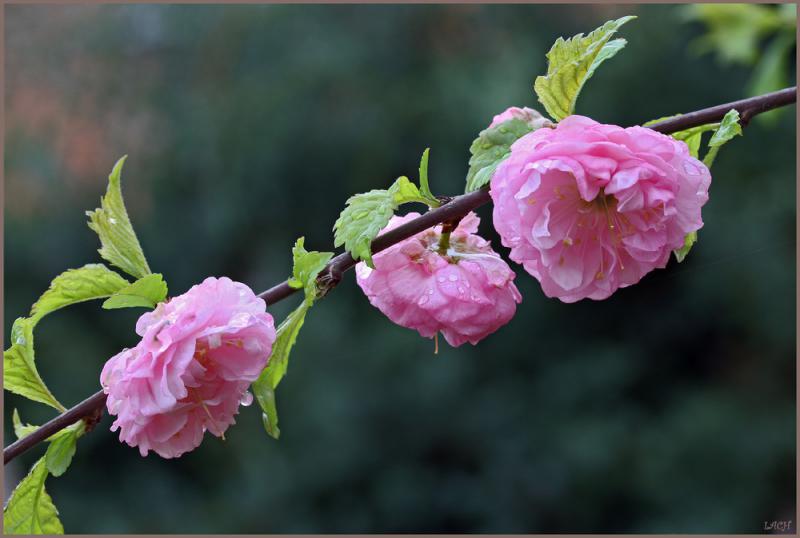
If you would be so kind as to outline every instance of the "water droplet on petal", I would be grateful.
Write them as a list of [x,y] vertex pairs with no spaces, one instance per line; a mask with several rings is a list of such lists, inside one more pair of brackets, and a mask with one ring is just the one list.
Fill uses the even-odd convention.
[[249,391],[245,391],[245,392],[240,400],[239,404],[246,407],[251,405],[253,401],[253,395]]
[[463,295],[465,291],[463,287],[459,286],[458,289],[459,294],[462,295]]
[[433,295],[434,292],[432,288],[428,288],[427,293],[429,295]]
[[439,276],[437,279],[438,282],[444,282],[445,280],[445,278],[443,276]]
[[451,282],[454,282],[458,280],[458,276],[454,274],[450,274],[449,277],[448,277]]
[[421,306],[427,303],[428,302],[428,298],[427,296],[423,296],[418,300],[418,304]]
[[111,217],[108,220],[111,225],[112,223],[112,225],[117,223],[117,220],[115,218]]

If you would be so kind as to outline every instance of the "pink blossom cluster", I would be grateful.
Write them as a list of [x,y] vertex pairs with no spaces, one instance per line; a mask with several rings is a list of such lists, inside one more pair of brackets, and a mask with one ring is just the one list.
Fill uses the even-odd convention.
[[124,350],[107,361],[101,373],[101,384],[106,395],[108,412],[116,417],[111,431],[120,430],[120,440],[139,449],[143,457],[151,450],[166,458],[177,457],[199,446],[206,430],[219,438],[234,421],[240,405],[248,405],[253,400],[248,388],[266,366],[276,337],[272,315],[265,312],[266,304],[245,285],[226,278],[209,277],[184,294],[159,305],[156,309],[141,316],[135,330],[143,339],[133,348]]
[[583,116],[569,116],[552,128],[541,128],[522,137],[512,145],[510,156],[496,169],[491,182],[491,195],[494,202],[493,223],[505,246],[511,248],[510,259],[519,263],[540,282],[545,294],[569,303],[583,299],[606,299],[619,288],[635,284],[648,272],[665,266],[672,251],[683,246],[686,235],[703,227],[701,208],[707,201],[711,177],[708,168],[690,155],[685,143],[643,127],[624,128],[599,123]]
[[[357,282],[374,306],[399,325],[416,330],[424,337],[433,337],[440,331],[449,344],[455,347],[467,342],[474,344],[507,323],[513,316],[522,297],[514,284],[515,274],[484,239],[477,235],[479,219],[473,212],[462,219],[449,236],[449,244],[442,248],[442,225],[420,233],[373,256],[374,270],[362,262],[356,266]],[[394,216],[384,231],[389,230],[418,216],[417,212],[402,217]]]

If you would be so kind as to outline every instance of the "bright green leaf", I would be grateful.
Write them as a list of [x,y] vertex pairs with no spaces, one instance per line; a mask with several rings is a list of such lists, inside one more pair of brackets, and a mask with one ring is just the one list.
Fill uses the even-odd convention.
[[742,135],[742,129],[739,122],[740,118],[738,111],[732,109],[724,116],[719,126],[712,136],[708,143],[709,149],[703,160],[704,164],[710,169],[721,146],[729,141],[736,136]]
[[586,36],[579,34],[569,39],[558,38],[547,54],[548,64],[547,74],[536,78],[534,88],[540,101],[551,116],[558,121],[574,113],[576,101],[583,87],[601,63],[612,57],[627,44],[624,39],[609,40],[622,25],[637,17],[627,16],[613,21],[609,21]]
[[76,450],[76,445],[78,437],[82,435],[84,431],[84,421],[79,421],[71,426],[62,430],[50,437],[50,443],[45,456],[47,470],[55,477],[61,476],[68,469]]
[[131,275],[140,279],[151,272],[147,263],[138,240],[132,226],[125,207],[121,191],[120,178],[121,172],[126,156],[116,163],[109,177],[109,182],[106,194],[101,200],[101,208],[86,213],[90,218],[89,227],[97,233],[101,241],[100,255],[107,261]]
[[37,430],[39,426],[28,424],[24,424],[22,423],[17,409],[14,409],[12,415],[12,420],[15,434],[19,440]]
[[426,148],[422,155],[419,167],[419,176],[420,188],[419,190],[422,196],[427,199],[430,206],[433,207],[437,207],[441,204],[432,193],[429,186],[428,172],[429,154],[430,148]]
[[152,308],[165,299],[167,295],[167,286],[163,279],[161,274],[150,274],[120,289],[104,302],[102,308],[109,309],[131,307],[143,307]]
[[60,308],[77,303],[111,296],[130,284],[115,272],[100,264],[89,264],[77,269],[71,269],[64,272],[54,278],[49,287],[32,307],[31,316],[34,325],[44,316]]
[[51,498],[45,489],[45,483],[48,473],[44,457],[42,457],[34,465],[29,473],[17,486],[12,493],[4,510],[4,534],[63,534],[64,530],[58,516],[58,512]]
[[316,295],[316,277],[321,272],[332,257],[334,253],[329,252],[307,251],[304,246],[304,238],[300,237],[296,242],[293,248],[293,275],[288,284],[295,289],[305,288],[305,292],[306,301],[313,301]]
[[469,170],[467,175],[465,192],[471,192],[479,189],[490,182],[497,167],[510,153],[510,146],[518,139],[533,130],[530,124],[520,119],[511,119],[497,126],[485,129],[479,133],[478,137],[471,144],[470,151]]
[[341,213],[334,225],[334,246],[338,247],[344,245],[346,250],[357,260],[362,260],[373,268],[371,253],[371,242],[388,223],[396,210],[401,204],[412,202],[419,202],[431,205],[430,201],[425,199],[416,186],[407,177],[403,176],[398,178],[388,190],[374,190],[352,196],[347,200],[345,209]]
[[33,334],[32,330],[34,321],[27,318],[18,318],[12,326],[11,335],[12,346],[4,352],[3,363],[3,385],[6,390],[33,400],[46,404],[62,412],[66,410],[50,391],[41,378],[34,363],[33,344]]
[[294,288],[304,288],[304,299],[300,306],[289,314],[277,329],[277,334],[268,365],[251,387],[264,413],[262,418],[267,433],[277,439],[280,434],[274,392],[287,370],[290,352],[303,325],[305,317],[317,297],[316,279],[333,255],[328,252],[305,251],[304,238],[300,237],[293,248],[293,276],[290,283]]
[[673,251],[677,260],[679,263],[683,261],[697,240],[697,231],[691,232],[685,236],[684,245],[679,249]]

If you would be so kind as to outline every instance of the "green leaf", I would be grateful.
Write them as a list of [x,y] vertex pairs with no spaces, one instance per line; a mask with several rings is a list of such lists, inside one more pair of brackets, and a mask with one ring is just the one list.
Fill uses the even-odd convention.
[[89,264],[77,269],[70,269],[54,278],[49,287],[32,307],[31,316],[34,325],[44,316],[60,308],[77,303],[111,296],[129,285],[128,281],[102,264]]
[[720,148],[726,143],[736,136],[742,135],[742,129],[739,122],[740,118],[738,111],[732,109],[724,116],[719,126],[712,136],[708,143],[709,149],[703,160],[704,164],[710,169]]
[[403,176],[398,178],[388,190],[374,190],[352,196],[347,200],[345,209],[341,213],[334,225],[334,246],[338,247],[344,245],[346,250],[351,253],[354,259],[363,261],[373,268],[371,253],[371,242],[388,223],[396,210],[401,204],[412,202],[420,202],[430,205],[430,201],[424,197],[416,186],[407,177]]
[[17,486],[12,493],[4,510],[4,534],[63,534],[64,530],[58,516],[58,512],[51,498],[45,489],[45,483],[48,473],[44,457],[42,457],[34,465],[29,473]]
[[698,54],[715,51],[721,60],[726,63],[752,64],[758,56],[759,44],[762,37],[776,30],[782,24],[778,11],[773,8],[761,5],[740,3],[736,4],[714,4],[706,3],[687,5],[682,9],[686,19],[703,21],[708,29],[707,33],[690,43],[690,49],[693,53]]
[[165,299],[167,295],[167,286],[163,279],[161,274],[150,274],[120,289],[105,301],[102,306],[105,309],[110,309],[130,307],[143,307],[152,308]]
[[300,306],[290,313],[277,329],[277,334],[268,365],[252,385],[253,392],[263,411],[263,423],[268,434],[277,439],[280,434],[274,392],[287,370],[290,352],[304,323],[306,314],[316,300],[318,291],[316,283],[316,278],[334,254],[328,252],[306,251],[304,247],[304,238],[300,237],[293,248],[293,276],[289,282],[292,287],[304,289],[304,299]]
[[64,429],[51,436],[50,440],[50,444],[46,452],[45,457],[47,470],[55,477],[61,476],[68,469],[76,450],[76,445],[78,437],[82,435],[84,431],[84,423],[82,420]]
[[278,426],[278,416],[275,401],[275,391],[265,383],[256,393],[256,397],[259,404],[263,411],[262,416],[262,422],[266,432],[271,437],[277,440],[280,436],[280,430]]
[[35,321],[28,318],[18,318],[12,326],[11,335],[12,346],[4,352],[3,363],[3,383],[5,390],[9,391],[35,401],[49,405],[62,413],[67,409],[57,400],[47,387],[37,371],[34,361],[32,328]]
[[38,372],[35,364],[33,330],[36,325],[45,315],[69,305],[98,298],[108,297],[129,284],[125,279],[101,264],[90,264],[77,269],[68,270],[54,278],[50,285],[33,306],[29,318],[18,318],[13,325],[11,337],[12,346],[4,352],[4,366],[3,377],[5,389],[33,400],[49,405],[62,412],[65,410],[45,385]]
[[472,143],[470,149],[469,170],[467,174],[465,192],[471,192],[479,189],[490,182],[495,171],[501,162],[507,158],[510,153],[510,146],[518,139],[534,129],[530,124],[520,119],[512,119],[490,128],[484,129]]
[[684,246],[679,249],[673,251],[677,260],[679,263],[683,261],[697,240],[697,231],[691,232],[685,236]]
[[437,203],[431,207],[438,207],[439,204],[437,199],[432,193],[429,188],[428,171],[429,154],[430,148],[426,148],[422,155],[419,167],[419,172],[420,192],[422,196]]
[[37,430],[39,426],[28,424],[24,424],[22,423],[17,409],[14,409],[12,415],[12,420],[15,434],[19,440],[24,437]]
[[627,44],[624,39],[609,40],[621,26],[636,17],[628,16],[616,20],[609,21],[586,36],[579,34],[569,39],[558,38],[547,54],[548,64],[547,74],[536,78],[534,88],[540,101],[551,116],[558,121],[574,113],[576,101],[584,85],[591,77],[600,64],[612,57]]
[[121,191],[120,178],[122,168],[127,156],[123,156],[115,165],[109,177],[109,183],[106,194],[101,200],[101,208],[86,212],[90,219],[88,226],[97,233],[101,241],[101,247],[98,252],[107,261],[131,275],[140,279],[151,272],[147,263],[138,240],[132,226],[125,207]]
[[304,237],[300,237],[296,242],[292,250],[293,256],[293,275],[288,284],[295,289],[305,288],[305,301],[311,300],[312,302],[316,295],[316,277],[324,268],[333,256],[333,253],[329,252],[307,251],[304,247]]

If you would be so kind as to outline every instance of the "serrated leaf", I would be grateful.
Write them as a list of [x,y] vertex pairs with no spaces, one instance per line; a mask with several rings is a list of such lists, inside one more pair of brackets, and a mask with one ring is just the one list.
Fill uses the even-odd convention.
[[263,411],[262,419],[267,433],[277,439],[280,434],[274,392],[287,370],[290,352],[296,341],[297,336],[304,323],[305,316],[317,298],[316,278],[334,254],[329,252],[306,251],[304,247],[304,237],[297,240],[293,250],[293,278],[289,281],[294,288],[304,288],[304,299],[300,306],[290,313],[277,329],[277,334],[268,365],[252,386],[253,392]]
[[50,285],[33,306],[29,318],[18,318],[12,328],[11,347],[4,352],[4,363],[3,377],[5,389],[28,398],[51,406],[60,411],[65,411],[63,407],[48,389],[38,372],[35,364],[33,330],[36,324],[46,315],[68,305],[109,296],[128,285],[125,279],[101,264],[89,264],[78,269],[68,270],[54,278]]
[[388,190],[374,190],[352,196],[347,200],[345,209],[341,213],[334,225],[334,246],[338,247],[344,245],[346,250],[352,255],[355,260],[362,260],[373,268],[371,253],[371,242],[388,223],[396,210],[401,204],[412,202],[430,203],[421,194],[418,188],[407,177],[403,176],[398,178]]
[[62,430],[51,436],[49,445],[45,455],[46,466],[48,471],[55,477],[61,476],[66,471],[70,464],[75,453],[77,440],[84,432],[84,422],[80,421]]
[[691,232],[685,236],[684,245],[679,249],[673,251],[678,262],[681,263],[685,258],[697,240],[697,231]]
[[64,530],[58,516],[58,512],[51,498],[45,489],[45,483],[48,473],[45,462],[45,457],[41,457],[34,465],[29,473],[17,486],[12,493],[4,510],[4,534],[63,534]]
[[472,143],[470,149],[469,171],[467,175],[465,192],[471,192],[479,189],[490,182],[494,172],[501,162],[507,158],[510,153],[510,147],[515,141],[533,130],[532,126],[527,122],[516,118],[504,122],[494,127],[484,129]]
[[704,164],[710,169],[720,148],[734,137],[742,135],[742,129],[739,123],[740,117],[738,111],[732,109],[724,116],[719,126],[714,133],[708,143],[709,149],[703,160]]
[[102,264],[88,264],[80,268],[68,270],[55,277],[48,288],[33,306],[30,317],[35,325],[42,317],[56,310],[72,304],[111,296],[122,289],[129,285],[128,281]]
[[536,78],[534,88],[540,101],[551,116],[558,121],[574,113],[576,101],[583,87],[602,62],[612,57],[627,44],[624,39],[609,40],[621,26],[636,17],[627,16],[616,20],[609,21],[586,36],[578,34],[569,39],[558,38],[547,54],[548,64],[547,74]]
[[105,309],[110,309],[130,307],[143,307],[152,308],[165,299],[167,295],[167,286],[163,279],[161,274],[150,274],[120,289],[105,301],[102,306]]
[[293,275],[288,284],[295,289],[305,288],[305,300],[314,300],[317,291],[316,282],[316,278],[333,256],[333,253],[329,252],[307,251],[304,247],[304,237],[300,237],[296,242],[292,250],[293,256]]
[[24,424],[21,420],[17,409],[14,409],[12,415],[12,419],[14,431],[18,439],[20,439],[32,433],[37,430],[39,426],[28,424]]
[[11,335],[12,346],[4,352],[3,363],[3,381],[4,389],[27,398],[50,406],[62,412],[66,410],[50,391],[41,378],[35,366],[33,351],[33,337],[32,328],[34,321],[27,318],[18,318],[12,326]]
[[109,182],[106,194],[101,199],[101,207],[86,213],[90,218],[89,227],[97,233],[102,245],[98,252],[107,261],[136,278],[141,278],[150,273],[150,269],[145,258],[137,237],[133,229],[125,207],[121,191],[120,177],[123,165],[127,156],[123,156],[115,165],[109,177]]

